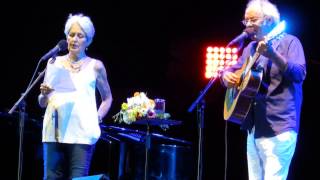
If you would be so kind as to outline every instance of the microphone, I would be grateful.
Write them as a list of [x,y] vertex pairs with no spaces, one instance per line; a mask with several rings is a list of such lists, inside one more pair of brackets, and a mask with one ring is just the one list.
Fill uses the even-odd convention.
[[246,28],[244,31],[230,42],[228,43],[227,47],[229,47],[236,44],[240,44],[241,47],[242,45],[244,40],[253,34],[254,32],[253,28]]
[[52,57],[56,56],[57,53],[61,51],[63,51],[67,49],[67,41],[65,40],[60,40],[56,46],[43,56],[41,57],[40,61],[43,61]]

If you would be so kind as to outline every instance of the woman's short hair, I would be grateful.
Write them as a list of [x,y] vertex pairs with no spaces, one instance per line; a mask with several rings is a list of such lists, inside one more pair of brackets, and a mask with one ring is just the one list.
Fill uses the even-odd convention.
[[90,18],[90,17],[84,15],[80,13],[74,15],[70,14],[66,22],[64,32],[67,37],[68,35],[71,27],[74,23],[78,23],[82,29],[85,33],[88,41],[88,46],[90,45],[95,34],[95,29],[93,24]]

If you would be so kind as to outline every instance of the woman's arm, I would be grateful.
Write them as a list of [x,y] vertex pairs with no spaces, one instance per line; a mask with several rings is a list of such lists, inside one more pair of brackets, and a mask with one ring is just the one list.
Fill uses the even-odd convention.
[[98,109],[98,113],[99,121],[101,122],[102,120],[108,112],[111,106],[112,102],[112,96],[109,84],[107,78],[107,73],[105,67],[101,61],[97,60],[95,67],[97,74],[97,79],[96,84],[101,97],[102,102],[101,103]]

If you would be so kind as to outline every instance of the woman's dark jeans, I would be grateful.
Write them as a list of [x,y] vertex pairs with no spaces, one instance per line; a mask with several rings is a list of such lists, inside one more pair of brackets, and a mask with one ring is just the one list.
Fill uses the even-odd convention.
[[87,176],[90,168],[90,164],[92,157],[94,149],[94,145],[76,144],[71,144],[50,142],[48,143],[43,143],[44,173],[43,180],[69,180],[75,177]]

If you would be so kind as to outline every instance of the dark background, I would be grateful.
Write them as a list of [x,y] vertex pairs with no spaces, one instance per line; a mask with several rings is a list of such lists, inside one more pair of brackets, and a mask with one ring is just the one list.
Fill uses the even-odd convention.
[[[113,124],[112,116],[118,112],[122,103],[136,91],[146,92],[149,98],[160,97],[166,99],[166,111],[172,115],[172,119],[184,121],[182,125],[174,127],[163,133],[192,142],[195,150],[198,144],[196,111],[188,114],[187,110],[198,96],[200,91],[207,85],[208,80],[204,78],[205,54],[206,47],[210,45],[224,46],[244,29],[241,23],[245,6],[247,1],[171,1],[108,1],[104,2],[94,1],[53,1],[38,3],[20,3],[13,1],[1,5],[1,69],[0,73],[1,81],[0,111],[4,113],[8,111],[19,98],[21,93],[26,89],[40,57],[54,47],[59,40],[65,39],[64,30],[64,24],[69,13],[76,13],[81,12],[91,17],[96,29],[96,34],[92,44],[89,48],[88,55],[102,60],[106,66],[109,80],[114,100],[110,112],[104,120],[104,124]],[[296,35],[301,41],[304,47],[307,63],[308,73],[304,85],[304,102],[302,111],[301,128],[296,151],[289,174],[289,179],[294,180],[308,179],[317,176],[316,162],[319,157],[316,150],[317,143],[318,117],[319,86],[320,54],[318,46],[320,29],[317,14],[320,10],[315,1],[283,0],[285,1],[271,1],[278,5],[282,19],[287,20],[287,32]],[[206,103],[204,124],[203,179],[224,179],[224,165],[228,166],[227,173],[228,179],[247,179],[245,148],[245,133],[240,131],[239,126],[230,123],[228,127],[228,165],[224,162],[225,148],[225,123],[222,116],[222,112],[224,97],[224,90],[218,81],[209,90],[205,97]],[[35,147],[40,141],[41,120],[44,112],[37,104],[37,96],[39,92],[39,84],[27,95],[26,100],[29,117],[25,130],[25,159],[23,169],[25,179],[41,179],[42,169],[41,148]],[[3,163],[13,171],[12,177],[16,177],[17,147],[17,118],[1,116],[1,126],[3,143],[1,148],[2,156],[10,154],[9,161]],[[9,172],[2,168],[1,172]]]

